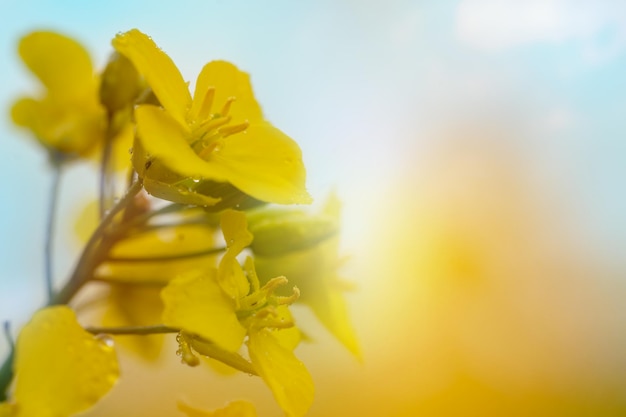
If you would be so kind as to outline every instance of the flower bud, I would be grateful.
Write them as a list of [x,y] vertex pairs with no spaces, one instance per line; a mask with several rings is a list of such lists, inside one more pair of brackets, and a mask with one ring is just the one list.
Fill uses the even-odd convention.
[[140,76],[131,62],[125,57],[115,51],[111,56],[103,73],[100,88],[100,102],[111,112],[115,112],[131,105],[142,90],[142,84]]
[[316,246],[327,239],[337,234],[339,230],[339,225],[336,219],[331,216],[322,214],[312,215],[302,211],[292,211],[272,209],[262,209],[248,213],[248,229],[254,235],[254,239],[250,247],[255,254],[263,256],[278,256],[297,251],[308,249]]

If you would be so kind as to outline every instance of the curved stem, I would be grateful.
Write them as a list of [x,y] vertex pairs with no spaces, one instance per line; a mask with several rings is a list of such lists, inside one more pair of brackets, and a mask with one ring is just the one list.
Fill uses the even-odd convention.
[[173,261],[216,254],[220,253],[226,250],[225,246],[198,251],[168,255],[154,256],[120,257],[122,256],[114,257],[107,257],[106,262],[127,262],[131,263],[138,262],[150,262]]
[[[104,237],[107,226],[110,226],[115,216],[130,204],[138,192],[142,189],[142,185],[141,181],[137,181],[129,188],[124,196],[106,215],[92,235],[86,245],[82,253],[79,261],[73,273],[68,281],[61,291],[57,293],[50,304],[52,305],[61,304],[66,304],[73,296],[91,277],[93,270],[105,258],[106,254],[114,242],[110,241],[104,242]],[[104,244],[106,250],[97,247],[98,243]]]
[[55,160],[53,163],[53,167],[51,188],[46,223],[45,245],[44,246],[45,286],[47,294],[47,299],[49,303],[54,296],[53,281],[53,252],[54,230],[55,221],[58,202],[58,198],[62,167],[62,162]]
[[84,329],[93,334],[127,335],[149,335],[153,334],[176,333],[180,332],[180,329],[170,327],[163,325],[153,325],[149,326],[136,326],[114,327],[88,327]]
[[108,115],[106,138],[105,136],[100,164],[99,193],[99,209],[100,219],[104,218],[106,211],[111,204],[113,196],[115,192],[114,187],[114,181],[112,181],[111,168],[111,156],[114,132],[113,127],[113,115],[110,111]]

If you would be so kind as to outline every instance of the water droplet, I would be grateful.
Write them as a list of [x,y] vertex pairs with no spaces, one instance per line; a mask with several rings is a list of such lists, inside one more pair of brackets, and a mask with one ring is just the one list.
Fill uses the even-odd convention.
[[96,336],[96,340],[97,339],[106,346],[112,348],[114,347],[114,341],[112,337],[106,334],[100,334]]
[[195,183],[199,183],[200,181],[201,180],[197,178],[193,178],[192,181]]

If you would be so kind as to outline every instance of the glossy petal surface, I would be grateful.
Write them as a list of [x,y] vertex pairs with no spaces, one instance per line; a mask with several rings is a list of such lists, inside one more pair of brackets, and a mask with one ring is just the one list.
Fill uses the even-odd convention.
[[20,417],[48,417],[69,416],[89,408],[108,392],[118,379],[119,374],[118,365],[114,349],[103,341],[86,332],[77,322],[73,311],[65,306],[56,306],[40,310],[23,329],[18,338],[15,368],[16,378],[14,398]]

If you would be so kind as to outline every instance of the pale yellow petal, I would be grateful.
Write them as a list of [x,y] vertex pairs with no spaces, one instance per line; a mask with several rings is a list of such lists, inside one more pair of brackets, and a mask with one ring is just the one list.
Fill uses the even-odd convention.
[[209,270],[204,275],[178,278],[169,283],[167,287],[163,289],[161,296],[165,305],[163,316],[163,323],[171,327],[179,328],[202,337],[211,341],[224,349],[235,352],[242,344],[246,331],[239,322],[236,315],[234,301],[226,296],[216,281],[215,276],[215,270]]
[[248,343],[250,357],[256,370],[271,390],[277,402],[288,417],[301,417],[305,415],[313,402],[314,392],[313,380],[302,362],[298,360],[292,351],[281,345],[268,328],[250,332]]
[[40,31],[31,33],[20,40],[19,51],[21,57],[28,67],[41,81],[48,89],[50,95],[58,99],[70,98],[84,95],[86,90],[93,90],[95,95],[97,85],[94,75],[90,57],[86,50],[78,43],[71,38],[52,32]]
[[89,408],[108,392],[118,379],[119,373],[117,360],[113,347],[85,331],[77,322],[73,311],[64,305],[46,308],[37,312],[21,332],[17,340],[15,369],[16,377],[14,400],[19,408],[19,416],[28,417],[48,417],[69,416]]
[[178,402],[178,409],[183,412],[189,417],[257,417],[256,411],[253,405],[246,401],[240,400],[238,401],[234,401],[230,403],[225,407],[212,411],[205,411],[194,408],[182,402]]
[[223,106],[229,98],[235,98],[229,109],[228,115],[232,116],[234,124],[246,121],[253,122],[262,120],[262,111],[254,96],[249,75],[227,61],[212,61],[204,66],[197,79],[190,116],[192,120],[196,120],[209,88],[214,88],[213,104],[211,108],[211,114],[221,113]]
[[113,39],[112,44],[119,53],[127,57],[133,64],[137,70],[146,80],[163,106],[179,123],[185,124],[187,111],[191,105],[191,97],[187,85],[175,64],[154,42],[151,38],[135,28],[127,32],[118,35]]

